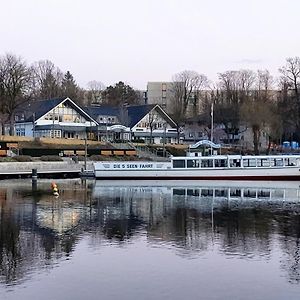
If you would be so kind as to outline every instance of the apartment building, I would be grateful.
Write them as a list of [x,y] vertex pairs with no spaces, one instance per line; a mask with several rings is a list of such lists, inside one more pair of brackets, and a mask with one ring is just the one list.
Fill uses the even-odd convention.
[[147,90],[146,103],[149,104],[158,104],[168,113],[172,113],[172,100],[174,97],[174,93],[173,82],[148,82],[147,86]]

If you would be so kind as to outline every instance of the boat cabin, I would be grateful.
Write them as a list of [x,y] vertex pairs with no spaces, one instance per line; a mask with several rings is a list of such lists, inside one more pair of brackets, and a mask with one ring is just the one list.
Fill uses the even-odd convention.
[[230,155],[219,155],[217,156],[198,156],[176,157],[172,157],[172,167],[175,168],[216,168],[220,169],[225,168],[265,168],[294,167],[300,167],[300,156],[290,155],[292,156],[252,156]]

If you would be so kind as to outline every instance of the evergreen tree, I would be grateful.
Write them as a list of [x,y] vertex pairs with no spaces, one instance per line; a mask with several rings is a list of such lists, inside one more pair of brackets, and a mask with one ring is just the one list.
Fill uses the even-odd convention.
[[113,86],[111,86],[107,87],[103,94],[104,94],[105,103],[114,106],[137,104],[139,99],[139,97],[135,90],[130,86],[125,84],[125,83],[121,81],[119,82]]
[[72,74],[68,71],[67,71],[64,76],[63,80],[62,81],[62,93],[64,97],[68,97],[74,101],[80,101],[80,95],[81,93],[80,89],[76,83]]

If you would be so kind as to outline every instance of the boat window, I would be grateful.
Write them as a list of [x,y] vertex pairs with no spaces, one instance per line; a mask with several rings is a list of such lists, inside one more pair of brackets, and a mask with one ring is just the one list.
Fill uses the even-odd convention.
[[199,160],[197,159],[190,159],[188,160],[187,161],[187,167],[190,168],[199,168]]
[[291,158],[285,158],[285,166],[296,166],[297,164],[297,159],[293,157],[289,157]]
[[173,160],[173,167],[176,168],[185,168],[185,160]]
[[187,189],[187,195],[190,196],[199,196],[199,189]]
[[241,160],[239,159],[230,159],[229,161],[230,167],[241,167]]
[[256,167],[256,159],[243,159],[243,166],[246,167]]
[[173,191],[173,195],[178,195],[182,196],[186,194],[186,190],[184,189],[174,189]]
[[241,189],[230,189],[230,196],[233,197],[240,197],[241,195]]
[[202,159],[201,162],[201,168],[212,168],[213,166],[213,160],[211,159]]
[[257,194],[258,198],[270,198],[271,192],[270,190],[259,190]]
[[207,197],[208,196],[213,196],[213,190],[211,189],[202,189],[201,192],[201,196]]
[[257,166],[260,167],[270,167],[270,160],[268,158],[264,158],[262,159],[257,159]]
[[222,189],[216,189],[215,192],[215,197],[227,197],[228,195],[228,190]]
[[256,198],[257,196],[257,190],[249,189],[245,189],[244,192],[244,197],[251,198]]
[[277,167],[279,166],[283,166],[283,158],[275,158],[271,160],[271,166]]
[[215,159],[215,166],[216,168],[221,167],[221,168],[223,167],[227,167],[227,159]]

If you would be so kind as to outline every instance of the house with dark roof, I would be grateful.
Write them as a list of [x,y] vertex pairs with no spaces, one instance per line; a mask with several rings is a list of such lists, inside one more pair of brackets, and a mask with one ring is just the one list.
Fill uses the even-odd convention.
[[131,128],[132,136],[133,140],[137,140],[141,139],[147,142],[151,142],[155,144],[164,143],[175,143],[177,138],[177,129],[176,124],[168,114],[164,111],[160,105],[155,104],[151,105],[128,106],[128,113],[129,127]]
[[93,106],[85,108],[85,111],[89,113],[99,124],[97,130],[101,140],[117,141],[118,140],[143,140],[147,142],[161,143],[164,138],[166,142],[175,142],[177,135],[176,124],[166,112],[158,105],[132,105],[130,106],[117,108],[106,106],[93,107]]
[[37,101],[30,103],[16,111],[15,116],[15,134],[19,136],[45,137],[68,138],[74,138],[81,139],[85,138],[86,132],[89,128],[95,128],[98,124],[91,116],[73,101],[67,97],[65,98],[61,98]]
[[90,134],[90,138],[107,141],[130,140],[143,140],[147,142],[162,143],[163,138],[165,142],[175,142],[177,135],[176,124],[166,112],[158,105],[134,105],[125,107],[93,106],[83,108],[67,97],[54,99],[37,101],[30,103],[16,111],[14,129],[16,135],[21,136],[42,137],[71,138],[82,139],[86,137],[86,132]]

